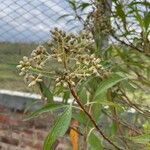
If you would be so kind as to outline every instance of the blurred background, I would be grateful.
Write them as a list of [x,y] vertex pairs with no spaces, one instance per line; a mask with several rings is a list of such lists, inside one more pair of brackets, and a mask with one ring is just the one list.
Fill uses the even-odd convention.
[[18,76],[16,68],[15,68],[21,58],[25,55],[29,55],[32,50],[35,49],[38,44],[42,44],[48,41],[50,37],[50,30],[55,27],[62,28],[63,30],[76,32],[81,29],[81,24],[78,22],[71,22],[74,21],[73,16],[63,17],[68,15],[66,14],[72,14],[72,10],[67,0],[4,0],[0,0],[0,89],[5,89],[23,91],[29,91],[32,89],[28,89],[24,83],[23,78]]

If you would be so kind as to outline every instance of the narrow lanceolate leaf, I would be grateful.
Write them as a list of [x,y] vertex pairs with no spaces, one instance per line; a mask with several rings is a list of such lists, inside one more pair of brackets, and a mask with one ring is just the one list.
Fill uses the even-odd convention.
[[52,148],[53,143],[55,142],[58,137],[63,136],[66,132],[69,126],[71,120],[72,112],[71,106],[70,106],[68,107],[67,107],[65,111],[62,114],[56,121],[54,125],[51,129],[47,137],[44,142],[44,146],[43,149],[46,150],[51,150]]
[[143,135],[132,137],[130,139],[137,143],[139,143],[144,144],[145,142],[145,144],[150,142],[150,134],[143,134]]
[[147,31],[150,26],[150,12],[149,12],[145,15],[144,20],[144,24]]
[[55,103],[57,104],[47,104],[41,108],[32,113],[30,116],[25,119],[26,120],[28,120],[36,117],[42,114],[43,113],[44,113],[54,110],[66,107],[69,107],[67,105],[59,104]]
[[107,90],[115,85],[121,81],[126,79],[126,77],[123,77],[117,74],[113,74],[107,79],[102,81],[97,89],[95,93],[94,100],[95,100],[103,93],[107,91]]
[[49,103],[53,103],[53,95],[51,91],[49,89],[45,84],[44,82],[40,82],[38,83],[39,85],[40,90],[44,97],[46,97]]

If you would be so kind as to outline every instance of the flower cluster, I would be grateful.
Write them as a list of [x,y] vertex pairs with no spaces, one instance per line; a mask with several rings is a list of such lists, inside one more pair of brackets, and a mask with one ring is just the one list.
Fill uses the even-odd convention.
[[44,62],[47,53],[46,49],[41,45],[39,45],[36,49],[32,51],[31,55],[32,61],[32,66],[34,64],[35,67],[42,69],[44,65],[45,60]]
[[87,17],[88,27],[89,25],[91,30],[92,29],[95,33],[96,34],[98,32],[105,35],[109,34],[112,30],[110,20],[109,21],[110,17],[110,11],[111,3],[110,5],[108,1],[104,2],[105,1],[97,1],[99,2],[95,2],[94,5],[94,9],[92,13],[91,12],[90,16]]
[[31,62],[29,58],[25,56],[24,55],[23,60],[22,59],[19,63],[19,65],[17,65],[17,68],[21,70],[20,71],[19,75],[23,75],[27,74],[27,73],[31,66]]
[[[94,52],[94,42],[92,36],[88,33],[84,31],[78,34],[68,34],[65,32],[56,28],[50,33],[52,34],[52,38],[49,43],[50,49],[50,53],[48,53],[46,49],[42,46],[38,46],[35,50],[33,50],[30,57],[23,57],[23,59],[17,67],[21,70],[20,75],[24,75],[25,76],[25,80],[30,84],[27,85],[31,86],[36,84],[36,82],[41,82],[42,80],[42,76],[43,76],[45,72],[52,73],[53,73],[53,77],[55,80],[56,86],[60,86],[67,87],[69,82],[72,86],[76,86],[80,81],[85,80],[91,75],[100,76],[103,74],[103,68],[101,64],[101,59],[95,56],[93,52]],[[53,65],[57,65],[57,68],[48,67],[51,66],[50,62],[56,63]],[[47,67],[43,67],[47,65],[49,66]]]
[[20,71],[19,75],[24,76],[25,81],[27,82],[29,87],[34,85],[38,82],[41,82],[42,80],[42,76],[41,74],[33,73],[34,68],[35,70],[40,69],[42,70],[43,66],[44,68],[44,64],[46,61],[48,56],[46,56],[47,52],[45,48],[43,46],[39,45],[36,49],[32,51],[31,56],[29,57],[24,56],[23,59],[24,60],[21,60],[17,66],[17,67]]
[[75,62],[75,66],[69,70],[66,71],[65,69],[64,73],[60,76],[56,78],[55,83],[56,81],[56,86],[58,86],[63,85],[61,86],[66,87],[68,82],[73,86],[74,86],[78,83],[83,80],[85,80],[89,77],[93,75],[93,76],[97,76],[101,77],[101,75],[103,72],[103,68],[101,64],[100,65],[101,61],[100,58],[96,58],[95,55],[91,55],[86,54],[82,55],[78,55],[74,56]]
[[65,54],[69,55],[73,53],[78,53],[82,51],[82,52],[85,51],[85,47],[88,52],[90,50],[92,45],[93,45],[93,39],[91,34],[84,31],[79,34],[75,35],[77,34],[68,34],[65,32],[56,28],[52,31],[51,32],[52,36],[52,40],[50,42],[50,46],[53,53],[57,54],[59,58]]

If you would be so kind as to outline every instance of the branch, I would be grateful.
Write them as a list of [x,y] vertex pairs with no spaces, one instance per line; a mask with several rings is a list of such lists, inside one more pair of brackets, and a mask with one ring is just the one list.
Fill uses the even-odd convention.
[[78,96],[74,87],[72,87],[70,83],[68,83],[71,93],[75,99],[75,100],[80,107],[88,117],[93,124],[94,126],[103,138],[115,148],[118,150],[124,150],[120,148],[111,141],[103,132],[99,127],[92,116],[91,115],[84,107],[81,102],[80,98]]

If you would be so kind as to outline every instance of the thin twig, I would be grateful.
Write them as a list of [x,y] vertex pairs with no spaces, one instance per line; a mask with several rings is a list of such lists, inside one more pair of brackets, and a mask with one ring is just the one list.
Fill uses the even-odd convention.
[[149,116],[150,116],[150,112],[146,111],[145,111],[140,108],[134,103],[130,100],[124,91],[120,89],[120,91],[125,98],[128,103],[129,105],[130,103],[130,106],[134,108],[139,112],[142,114]]
[[[130,126],[129,124],[125,122],[120,120],[119,118],[118,120],[121,125],[122,125],[135,132],[139,135],[139,134],[143,134],[140,132],[143,132],[139,130],[134,128],[135,127]],[[106,111],[102,110],[103,113],[111,119],[114,120],[116,120],[116,118],[110,116]]]

